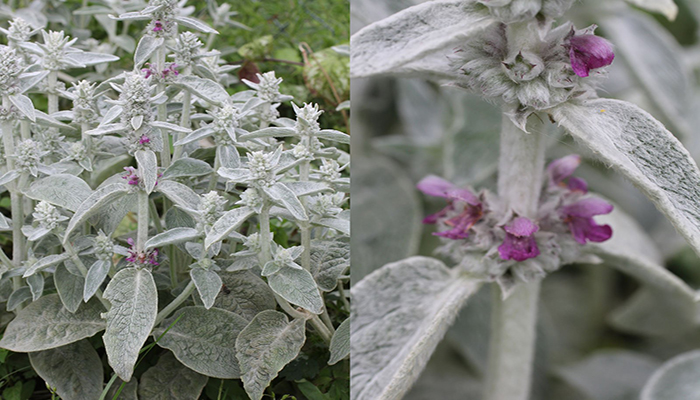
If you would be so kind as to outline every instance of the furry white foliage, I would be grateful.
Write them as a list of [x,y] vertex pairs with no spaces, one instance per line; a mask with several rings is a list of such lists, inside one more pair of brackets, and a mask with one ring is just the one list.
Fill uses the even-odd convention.
[[438,343],[469,296],[476,292],[480,284],[460,275],[457,270],[450,270],[440,261],[424,257],[414,257],[394,263],[389,264],[369,275],[351,289],[354,301],[350,324],[351,328],[351,399],[356,400],[380,400],[399,399],[407,392],[418,377]]

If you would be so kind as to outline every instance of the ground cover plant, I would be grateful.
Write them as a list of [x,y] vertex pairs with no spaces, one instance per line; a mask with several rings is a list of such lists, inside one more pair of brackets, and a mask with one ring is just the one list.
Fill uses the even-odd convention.
[[387,1],[380,4],[358,0],[352,17],[359,22],[351,41],[355,110],[355,198],[351,375],[353,399],[421,399],[444,398],[493,399],[689,399],[698,395],[698,317],[697,199],[698,177],[697,160],[697,2],[495,1]]
[[[0,87],[2,94],[2,183],[9,212],[0,218],[3,246],[0,252],[0,299],[4,302],[2,318],[2,398],[131,399],[347,398],[349,338],[348,314],[349,222],[349,136],[347,132],[347,52],[341,28],[318,39],[285,36],[285,46],[274,45],[284,32],[267,36],[225,3],[189,4],[168,0],[144,2],[8,2],[0,10],[7,19],[0,30],[6,40],[0,47]],[[228,39],[234,30],[255,36],[243,43]],[[298,54],[299,61],[272,57],[279,48],[288,57]],[[296,35],[305,31],[278,17]],[[290,50],[294,39],[305,44],[295,53]]]

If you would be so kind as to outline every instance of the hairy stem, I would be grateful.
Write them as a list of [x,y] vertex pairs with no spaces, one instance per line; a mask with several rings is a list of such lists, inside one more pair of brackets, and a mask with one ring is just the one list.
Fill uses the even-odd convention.
[[157,315],[156,320],[154,326],[158,325],[161,322],[166,318],[173,312],[194,292],[195,288],[194,281],[191,280],[188,284],[178,296],[170,303],[161,310]]
[[[87,277],[88,269],[82,261],[79,256],[75,249],[69,241],[65,241],[64,248],[66,251],[68,253],[83,277]],[[106,310],[108,310],[111,308],[111,304],[103,298],[103,293],[101,289],[97,289],[95,293],[95,297],[102,303]]]
[[[11,214],[13,233],[13,251],[12,258],[14,268],[19,268],[23,259],[24,249],[24,236],[21,231],[24,216],[22,204],[23,200],[21,195],[18,191],[16,181],[5,185],[10,193],[11,205]],[[2,129],[3,141],[6,159],[7,171],[15,170],[15,143],[13,123],[9,118],[2,121]],[[12,277],[13,290],[17,290],[21,285],[21,276]],[[11,103],[8,96],[4,95],[2,101],[3,108],[7,110],[11,108]]]
[[[182,112],[181,116],[180,125],[185,128],[190,128],[191,122],[190,120],[191,116],[191,94],[188,90],[183,92],[182,108]],[[174,150],[173,161],[179,159],[182,155],[185,146],[177,146]],[[185,137],[187,133],[177,133],[177,141]],[[189,66],[183,73],[182,75],[189,75]]]
[[149,217],[149,203],[148,194],[143,190],[138,190],[138,220],[137,233],[136,250],[142,253],[145,249],[145,244],[148,239]]
[[49,115],[50,115],[59,111],[58,103],[59,99],[56,86],[57,86],[58,75],[58,71],[53,70],[49,72],[48,79],[47,87],[48,97],[48,111]]
[[[171,160],[170,145],[170,134],[167,130],[162,129],[162,135],[163,147],[161,153],[161,166],[166,169],[170,164]],[[156,72],[160,75],[165,68],[166,47],[165,42],[159,47],[156,53]],[[167,119],[167,103],[157,105],[157,120],[165,122]],[[161,81],[157,86],[157,90],[159,93],[165,91],[165,84]]]
[[[491,336],[484,400],[528,400],[530,392],[536,333],[537,307],[540,285],[539,281],[527,283],[519,283],[508,299],[503,300],[498,289],[494,289],[494,299],[492,310]],[[544,164],[544,137],[541,132],[542,125],[537,118],[532,118],[528,129],[531,133],[527,134],[515,126],[505,115],[502,124],[498,187],[499,194],[506,204],[517,215],[534,219],[536,215],[541,187]]]

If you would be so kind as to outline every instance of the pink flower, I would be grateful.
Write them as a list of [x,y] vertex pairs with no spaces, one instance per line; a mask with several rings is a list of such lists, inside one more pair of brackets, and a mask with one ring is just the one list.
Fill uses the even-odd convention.
[[593,216],[611,213],[614,207],[602,199],[592,198],[586,198],[569,205],[561,207],[560,212],[562,220],[568,224],[574,239],[581,244],[586,244],[587,241],[598,242],[602,242],[608,240],[612,235],[612,228],[608,225],[599,225],[594,221]]
[[143,145],[146,144],[150,143],[150,139],[145,135],[142,135],[140,139],[139,140],[139,144]]
[[154,28],[152,29],[154,32],[158,32],[163,30],[165,28],[160,20],[156,20],[154,23]]
[[580,178],[574,177],[571,176],[579,165],[581,161],[581,157],[576,154],[572,154],[559,159],[555,160],[547,166],[547,173],[549,177],[549,182],[550,186],[557,186],[567,188],[572,191],[578,192],[587,193],[588,189],[586,181]]
[[540,229],[535,223],[529,219],[524,217],[517,217],[504,227],[506,234],[504,241],[498,248],[500,257],[504,260],[514,260],[519,262],[536,257],[540,254],[534,235]]
[[[464,239],[469,236],[469,230],[483,217],[483,207],[478,197],[469,190],[456,187],[455,185],[441,178],[432,175],[423,179],[417,184],[417,188],[424,193],[431,196],[446,198],[449,204],[442,210],[437,213],[428,216],[424,218],[423,223],[428,224],[432,224],[440,221],[452,228],[445,231],[433,233],[435,235],[455,240]],[[450,217],[448,216],[459,209],[455,206],[463,207],[461,212],[455,216]]]
[[128,252],[129,254],[125,261],[138,265],[150,265],[155,266],[159,265],[157,258],[159,254],[158,249],[154,249],[149,251],[143,252],[138,252],[136,249],[135,243],[132,238],[128,238],[127,243],[131,246]]
[[138,173],[137,173],[135,168],[131,167],[124,167],[124,169],[127,173],[127,175],[123,176],[122,179],[126,179],[128,184],[131,185],[139,185],[139,178]]
[[569,49],[569,55],[572,67],[576,75],[583,77],[588,77],[591,69],[595,69],[607,66],[613,62],[614,54],[611,44],[606,40],[592,34],[587,34],[577,35],[570,36]]

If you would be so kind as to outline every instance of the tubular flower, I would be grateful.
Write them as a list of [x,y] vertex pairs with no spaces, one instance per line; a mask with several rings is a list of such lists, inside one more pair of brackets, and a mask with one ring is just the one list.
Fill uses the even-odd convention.
[[498,248],[501,259],[506,260],[514,260],[519,262],[536,257],[540,254],[534,235],[540,229],[535,223],[529,219],[524,217],[517,217],[504,227],[506,234],[504,241]]
[[613,206],[604,200],[590,197],[581,197],[588,193],[587,183],[583,179],[572,176],[581,161],[580,155],[570,155],[553,161],[547,168],[550,182],[548,187],[556,189],[563,188],[563,193],[560,193],[560,205],[557,209],[559,219],[567,224],[576,242],[585,245],[587,241],[600,242],[608,240],[612,235],[612,228],[608,225],[599,225],[593,220],[593,216],[607,214],[613,211]]
[[460,188],[445,180],[436,176],[428,176],[418,183],[417,188],[424,193],[431,196],[446,198],[449,205],[439,212],[428,216],[423,221],[423,223],[430,224],[439,222],[450,227],[448,230],[434,233],[434,235],[443,237],[455,240],[464,239],[469,236],[469,230],[483,217],[483,207],[481,202],[478,197],[469,190]]
[[608,240],[612,235],[612,228],[608,225],[599,225],[593,220],[593,216],[607,214],[613,211],[613,206],[603,200],[595,198],[586,198],[569,205],[565,206],[560,209],[562,220],[568,224],[574,239],[581,244],[586,244],[587,241],[598,242],[602,242]]
[[158,266],[159,264],[157,260],[159,253],[158,249],[154,249],[149,251],[144,251],[140,252],[136,250],[136,246],[134,240],[128,237],[127,242],[131,247],[128,251],[129,255],[125,260],[138,266],[150,265],[153,266]]
[[575,73],[580,77],[588,77],[590,70],[604,67],[609,65],[613,62],[614,56],[612,45],[606,40],[593,34],[585,34],[577,35],[573,33],[569,40],[569,55],[572,67]]

